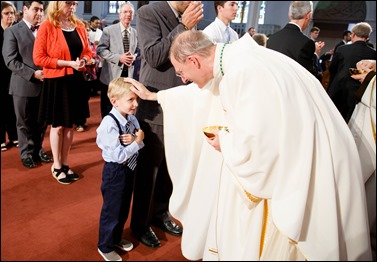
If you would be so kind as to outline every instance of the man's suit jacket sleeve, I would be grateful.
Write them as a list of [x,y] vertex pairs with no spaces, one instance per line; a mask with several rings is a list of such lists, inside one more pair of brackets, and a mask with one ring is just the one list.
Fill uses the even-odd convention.
[[[118,29],[118,27],[112,26],[111,27],[107,27],[104,29],[98,45],[97,48],[97,53],[101,58],[105,59],[108,63],[118,64],[120,59],[121,53],[112,52],[114,51],[113,49],[115,48],[111,48],[111,43],[109,42],[113,42],[113,45],[116,40],[115,32],[114,31]],[[120,26],[118,34],[119,33],[121,34],[120,30]],[[109,39],[112,37],[112,40]]]
[[315,66],[316,57],[315,56],[315,45],[314,41],[313,41],[308,38],[308,40],[307,42],[300,51],[299,57],[297,62],[303,66],[310,72],[315,76],[316,76],[318,72]]
[[[18,48],[18,42],[17,37],[16,39],[14,28],[9,28],[4,31],[4,41],[3,48],[2,52],[6,66],[13,72],[27,81],[32,80],[34,75],[35,69],[27,65],[18,59],[22,56],[20,55]],[[25,41],[28,41],[25,36]],[[22,34],[27,33],[26,31]]]
[[158,8],[153,9],[148,6],[144,6],[138,10],[138,14],[137,25],[139,46],[143,48],[143,56],[148,63],[152,68],[156,68],[164,64],[169,61],[169,53],[172,40],[175,34],[185,30],[183,26],[179,24],[177,19],[171,9],[169,14],[166,9]]

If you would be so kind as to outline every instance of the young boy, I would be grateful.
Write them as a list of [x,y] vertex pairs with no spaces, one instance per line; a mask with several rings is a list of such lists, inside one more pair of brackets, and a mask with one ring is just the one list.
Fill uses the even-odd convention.
[[102,179],[101,190],[103,198],[103,204],[100,217],[98,251],[106,261],[121,261],[122,259],[114,249],[117,247],[124,251],[129,251],[133,249],[133,244],[126,240],[122,239],[123,229],[129,213],[130,203],[133,190],[134,171],[138,150],[144,147],[144,133],[140,128],[139,123],[134,115],[138,105],[137,100],[138,96],[130,90],[131,84],[124,82],[124,78],[120,77],[113,80],[109,83],[108,96],[113,107],[109,114],[105,116],[97,130],[97,138],[96,142],[98,146],[102,151],[102,155],[105,162],[102,174]]

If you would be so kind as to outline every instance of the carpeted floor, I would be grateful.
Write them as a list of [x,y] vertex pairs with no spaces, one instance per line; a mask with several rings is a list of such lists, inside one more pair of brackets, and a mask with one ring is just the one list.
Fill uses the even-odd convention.
[[[101,174],[103,163],[101,152],[95,143],[96,131],[101,119],[100,114],[99,95],[90,99],[91,116],[87,121],[88,127],[84,133],[75,132],[69,163],[72,169],[81,175],[81,179],[69,185],[59,184],[51,175],[51,164],[41,164],[32,169],[27,169],[22,165],[17,148],[11,148],[1,154],[1,261],[99,261],[103,260],[97,251],[98,229],[99,216],[102,203],[102,197],[100,192]],[[147,247],[137,241],[132,235],[129,228],[128,220],[124,232],[124,237],[134,243],[134,249],[129,252],[118,251],[123,260],[144,261],[158,260],[163,261],[185,261],[180,248],[181,238],[170,235],[157,228],[154,229],[161,242],[161,247],[155,249]],[[48,128],[44,142],[44,147],[47,153],[51,155]]]

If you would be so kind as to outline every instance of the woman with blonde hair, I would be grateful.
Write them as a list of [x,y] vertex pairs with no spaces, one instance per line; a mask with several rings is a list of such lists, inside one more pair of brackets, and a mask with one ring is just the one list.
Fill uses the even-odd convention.
[[85,71],[85,65],[90,61],[92,54],[84,24],[74,15],[78,2],[76,1],[50,1],[46,11],[46,19],[40,26],[35,42],[33,53],[33,58],[36,65],[43,67],[44,81],[41,97],[39,113],[39,120],[44,121],[51,126],[50,135],[50,141],[53,158],[53,164],[51,168],[52,175],[60,184],[69,184],[74,180],[79,179],[79,175],[72,171],[68,165],[68,158],[73,139],[73,125],[77,120],[79,112],[77,107],[78,103],[76,93],[78,89],[83,87],[83,71]]

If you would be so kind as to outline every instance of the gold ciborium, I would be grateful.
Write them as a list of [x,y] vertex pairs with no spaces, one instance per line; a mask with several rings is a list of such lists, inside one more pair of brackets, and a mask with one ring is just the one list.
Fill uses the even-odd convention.
[[212,130],[218,130],[218,131],[222,130],[229,131],[228,128],[229,127],[223,126],[208,126],[203,128],[202,129],[203,133],[210,139],[214,139],[215,135],[212,132]]

